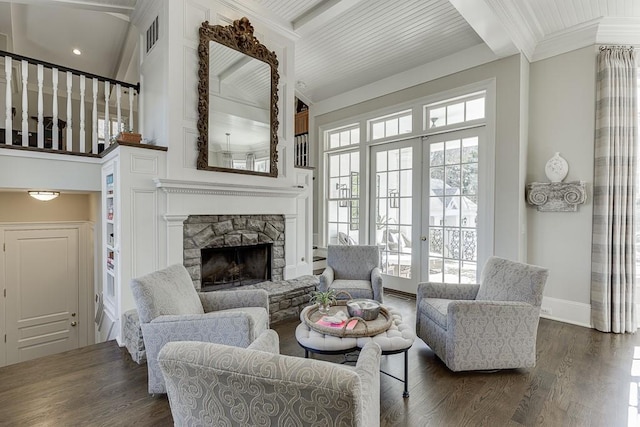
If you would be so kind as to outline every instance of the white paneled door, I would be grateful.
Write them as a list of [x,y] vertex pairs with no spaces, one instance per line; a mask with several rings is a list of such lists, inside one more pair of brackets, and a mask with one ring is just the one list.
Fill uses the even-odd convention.
[[79,263],[78,259],[79,241],[79,230],[75,228],[31,230],[5,230],[5,280],[7,292],[6,299],[6,330],[7,334],[6,355],[6,363],[11,364],[73,349],[78,347]]

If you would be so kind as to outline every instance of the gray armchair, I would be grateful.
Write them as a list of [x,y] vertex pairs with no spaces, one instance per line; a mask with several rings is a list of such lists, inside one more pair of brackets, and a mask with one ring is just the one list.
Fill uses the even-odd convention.
[[326,291],[331,288],[337,291],[346,291],[354,298],[368,298],[383,302],[383,288],[380,264],[380,254],[378,246],[354,245],[345,246],[341,245],[329,245],[327,251],[327,266],[320,277],[320,282],[318,286],[318,291]]
[[344,426],[379,426],[380,408],[380,348],[375,342],[368,343],[361,352],[355,367],[311,359],[280,355],[278,335],[274,330],[268,330],[246,349],[210,343],[184,342],[170,342],[159,352],[159,362],[166,381],[171,410],[176,426],[196,425],[281,426],[291,425]]
[[174,341],[197,341],[212,342],[247,348],[268,327],[269,321],[268,307],[268,293],[263,290],[218,291],[203,293],[197,293],[189,274],[183,265],[177,264],[132,280],[131,287],[138,311],[147,356],[149,393],[166,393],[165,385],[157,360],[158,353],[166,343]]
[[481,284],[462,284],[420,283],[417,291],[416,333],[452,371],[487,370],[534,367],[536,362],[536,340],[540,308],[548,272],[545,268],[512,261],[492,256],[485,266],[481,276]]

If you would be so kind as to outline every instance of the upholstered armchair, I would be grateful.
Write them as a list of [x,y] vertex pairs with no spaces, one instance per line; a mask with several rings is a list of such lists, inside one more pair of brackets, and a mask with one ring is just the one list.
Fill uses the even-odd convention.
[[478,370],[489,370],[534,367],[536,362],[536,340],[540,309],[548,271],[544,268],[491,256],[482,272],[480,284],[462,284],[420,283],[417,291],[416,333],[452,371]]
[[355,367],[311,359],[280,355],[278,335],[274,330],[267,330],[246,349],[216,344],[192,342],[170,342],[161,350],[158,359],[167,384],[167,393],[175,425],[278,426],[294,425],[341,426],[379,426],[380,408],[380,347],[375,342],[368,343],[361,352]]
[[320,282],[318,286],[318,291],[326,291],[331,288],[337,291],[346,291],[354,298],[368,298],[383,302],[383,288],[380,264],[380,254],[378,246],[354,245],[345,246],[341,245],[329,245],[327,251],[327,266],[320,277]]
[[148,372],[148,389],[150,394],[166,392],[163,376],[157,362],[157,357],[160,350],[166,343],[174,341],[197,341],[212,342],[240,347],[247,347],[264,331],[268,328],[269,320],[268,307],[268,293],[263,290],[240,290],[197,293],[189,274],[183,265],[177,264],[132,280],[131,287],[138,311],[147,356]]

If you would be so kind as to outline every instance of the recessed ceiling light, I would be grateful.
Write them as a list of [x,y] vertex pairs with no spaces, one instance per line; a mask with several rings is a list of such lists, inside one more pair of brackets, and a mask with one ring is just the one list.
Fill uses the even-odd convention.
[[76,55],[81,55],[82,52],[79,49],[75,48],[74,48],[72,52]]

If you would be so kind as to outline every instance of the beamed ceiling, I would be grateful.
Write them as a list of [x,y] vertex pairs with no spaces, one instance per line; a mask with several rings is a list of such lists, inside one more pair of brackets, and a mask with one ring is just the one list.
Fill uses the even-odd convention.
[[[221,0],[227,3],[235,3],[252,15],[286,29],[297,36],[295,59],[297,94],[306,102],[317,103],[400,73],[463,58],[469,62],[474,58],[495,59],[521,52],[531,61],[541,60],[560,53],[596,43],[621,43],[640,44],[640,0]],[[129,20],[137,0],[86,1],[68,0],[24,0],[0,3],[0,48],[23,55],[130,82],[137,82],[138,62],[137,36]],[[82,56],[72,55],[71,50],[76,47],[82,50]]]

